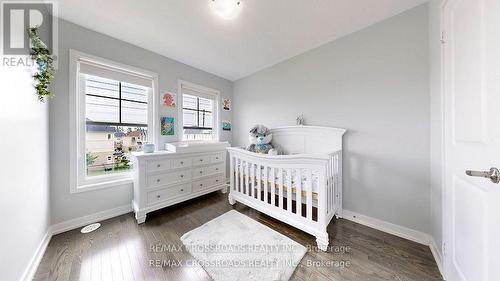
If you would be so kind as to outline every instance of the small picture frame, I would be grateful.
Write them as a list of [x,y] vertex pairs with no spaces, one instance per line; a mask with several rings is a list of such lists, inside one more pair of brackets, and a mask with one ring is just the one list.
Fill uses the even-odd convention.
[[161,135],[164,136],[173,136],[175,133],[175,121],[174,117],[162,117],[161,120]]
[[222,130],[225,131],[231,131],[231,122],[229,120],[225,120],[223,121],[222,122]]
[[222,101],[223,109],[228,111],[231,110],[231,100],[229,99],[223,99]]
[[162,102],[163,106],[171,108],[175,108],[176,106],[176,94],[168,91],[162,91],[161,94],[162,92],[161,98],[162,96]]

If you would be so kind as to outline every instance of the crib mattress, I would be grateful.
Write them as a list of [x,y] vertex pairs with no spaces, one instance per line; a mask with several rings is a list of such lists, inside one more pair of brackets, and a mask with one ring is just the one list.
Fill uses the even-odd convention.
[[[301,186],[303,190],[306,187],[310,180],[312,181],[311,184],[313,192],[317,192],[318,188],[318,172],[313,170],[311,174],[311,179],[308,178],[307,169],[300,169],[301,179]],[[283,177],[283,183],[284,185],[288,184],[287,180],[289,171],[289,169],[283,169],[281,174],[278,169],[275,169],[274,172],[275,183],[277,184],[281,182],[281,178]],[[264,170],[267,168],[268,181],[270,183],[272,180],[273,175],[272,174],[271,168],[267,167],[265,168],[261,167],[260,171],[262,180],[265,180],[266,171]],[[292,187],[296,189],[296,183],[298,182],[297,173],[297,169],[292,169]],[[246,172],[247,171],[246,167],[246,163],[243,163],[242,171]],[[254,171],[257,172],[257,165],[254,165]],[[240,171],[239,169],[236,169],[236,173]],[[239,167],[241,164],[237,166]],[[252,174],[251,172],[249,176]]]
[[[283,191],[283,192],[287,192],[289,187],[288,186],[288,182],[284,181],[282,186],[280,186],[279,181],[280,183],[279,179],[275,179],[275,194],[279,194],[280,187],[281,189],[282,187]],[[249,176],[248,178],[251,185],[251,187],[256,187],[253,189],[257,190],[257,185],[258,179],[254,177]],[[306,186],[304,181],[301,186],[301,193],[303,198],[306,198],[307,194],[307,193],[304,189]],[[313,200],[317,200],[318,196],[317,191],[313,186],[312,195]],[[292,194],[296,194],[297,190],[295,182],[292,179]],[[268,179],[267,184],[270,193],[270,188],[272,188],[272,182]],[[261,190],[264,190],[264,186],[265,180],[261,180]],[[237,177],[241,177],[241,173],[235,173],[236,178]]]

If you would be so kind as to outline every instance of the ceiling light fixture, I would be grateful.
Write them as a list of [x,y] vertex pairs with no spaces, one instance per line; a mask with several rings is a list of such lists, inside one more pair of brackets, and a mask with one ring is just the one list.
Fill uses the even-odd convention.
[[210,6],[211,8],[217,15],[223,19],[227,20],[231,20],[237,17],[239,13],[241,10],[241,1],[239,0],[209,0]]

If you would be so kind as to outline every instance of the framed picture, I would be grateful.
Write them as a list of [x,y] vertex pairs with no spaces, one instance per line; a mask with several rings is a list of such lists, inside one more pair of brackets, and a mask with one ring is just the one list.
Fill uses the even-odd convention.
[[231,100],[229,99],[223,99],[222,104],[223,102],[223,109],[225,110],[229,110],[227,111],[231,110]]
[[223,121],[222,122],[222,129],[225,131],[231,131],[231,122],[229,120],[225,120]]
[[171,92],[166,91],[162,91],[162,104],[166,107],[176,108],[176,94]]
[[175,129],[174,127],[175,121],[174,117],[162,117],[161,120],[161,135],[164,136],[171,136],[175,134]]

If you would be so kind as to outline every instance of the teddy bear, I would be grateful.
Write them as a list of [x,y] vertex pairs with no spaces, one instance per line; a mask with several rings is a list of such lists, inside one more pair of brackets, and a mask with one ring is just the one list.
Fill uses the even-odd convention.
[[249,151],[261,154],[278,155],[277,151],[271,143],[272,138],[272,134],[270,130],[266,127],[262,125],[255,125],[250,129],[249,134],[249,139],[251,144],[246,148]]

